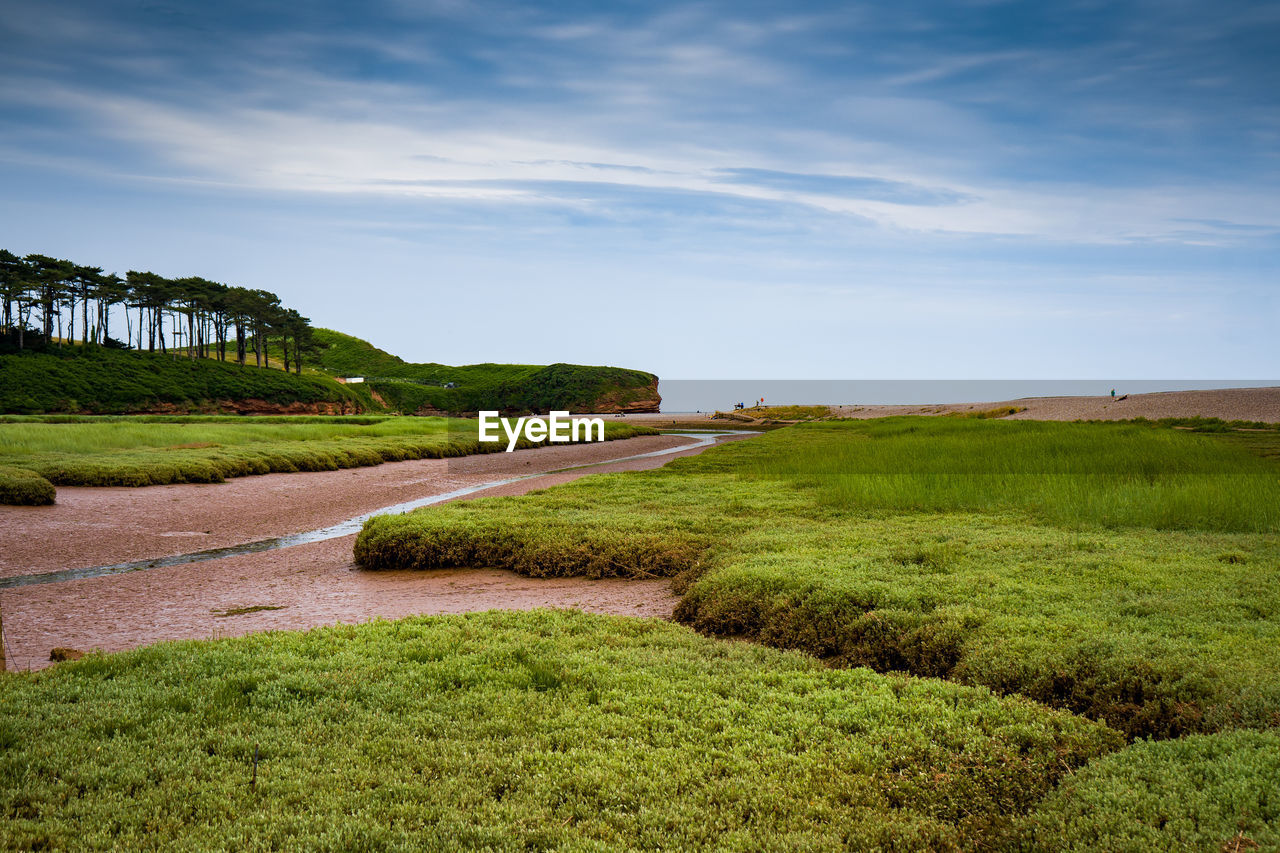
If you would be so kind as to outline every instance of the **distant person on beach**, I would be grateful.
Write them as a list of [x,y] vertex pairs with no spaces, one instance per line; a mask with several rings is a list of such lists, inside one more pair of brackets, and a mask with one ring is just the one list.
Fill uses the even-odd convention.
[[1110,392],[1110,397],[1111,395],[1112,400],[1114,400],[1116,396],[1116,391],[1113,387]]

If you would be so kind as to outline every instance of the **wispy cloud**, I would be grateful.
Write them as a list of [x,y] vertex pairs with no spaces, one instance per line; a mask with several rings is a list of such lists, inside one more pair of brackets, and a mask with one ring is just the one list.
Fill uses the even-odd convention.
[[264,198],[292,200],[310,218],[359,223],[358,234],[418,247],[439,233],[442,248],[488,258],[497,246],[520,245],[529,258],[555,245],[604,265],[618,254],[651,277],[767,277],[781,291],[806,278],[829,278],[838,290],[866,280],[905,295],[992,279],[1005,300],[1018,286],[1066,294],[1069,280],[1093,295],[1155,279],[1224,288],[1248,269],[1254,299],[1274,270],[1280,222],[1280,69],[1272,56],[1280,25],[1274,4],[1187,2],[1008,4],[923,2],[908,15],[880,4],[807,4],[772,10],[720,2],[591,5],[446,0],[321,6],[304,15],[243,0],[209,5],[175,0],[143,10],[124,0],[68,0],[55,4],[17,4],[0,21],[0,177],[13,187],[34,168],[69,185],[102,180],[180,195],[205,186],[252,206]]
[[821,196],[831,196],[879,201],[907,205],[949,205],[971,200],[972,196],[952,190],[926,187],[910,183],[865,176],[796,173],[754,168],[724,168],[715,170],[714,182],[759,186]]

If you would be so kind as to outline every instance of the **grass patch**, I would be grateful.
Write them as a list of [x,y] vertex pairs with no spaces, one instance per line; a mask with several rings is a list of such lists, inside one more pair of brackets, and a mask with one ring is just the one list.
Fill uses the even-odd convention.
[[1280,460],[1280,431],[1261,431],[1255,432],[1234,431],[1216,434],[1215,439],[1221,442],[1241,448],[1255,455],[1274,460]]
[[283,606],[273,605],[252,605],[220,610],[216,609],[210,611],[215,617],[220,618],[243,615],[266,611],[273,611],[285,609]]
[[1055,524],[1263,532],[1280,530],[1280,468],[1213,438],[1127,424],[1112,425],[1022,421],[1008,422],[915,417],[821,423],[790,434],[783,453],[771,442],[752,443],[738,454],[737,470],[746,478],[811,485],[823,503],[846,510],[973,511],[1022,511]]
[[671,623],[548,611],[412,619],[206,642],[169,643],[123,654],[91,656],[43,672],[0,679],[0,848],[357,849],[949,849],[1000,845],[1061,775],[1120,744],[1116,732],[1027,702],[942,682],[827,668],[808,657],[742,644],[717,643]]
[[1174,741],[1138,743],[1119,753],[1102,758],[1069,778],[1037,808],[1029,824],[1028,837],[1036,847],[1055,850],[1099,850],[1122,851],[1170,850],[1243,851],[1280,849],[1280,733],[1273,731],[1194,736]]
[[798,422],[829,419],[832,415],[829,406],[809,406],[791,405],[789,406],[755,406],[729,411],[716,411],[713,417],[718,426],[725,423],[731,424],[738,423],[748,425],[747,428],[783,425]]
[[[1280,543],[1271,527],[1275,466],[1209,437],[1139,426],[922,419],[808,424],[719,448],[652,472],[599,476],[522,498],[480,500],[370,521],[356,541],[356,560],[370,568],[496,565],[527,574],[668,575],[684,594],[676,617],[709,634],[748,637],[770,645],[807,651],[837,663],[940,677],[1024,696],[1111,724],[1135,738],[1280,725],[1280,677],[1273,652],[1280,640]],[[1115,518],[1107,494],[1116,487],[1155,505]],[[909,428],[922,421],[943,446],[936,453]],[[1183,476],[1220,484],[1205,491],[1178,481]],[[916,466],[912,474],[893,473],[893,465]],[[1086,448],[1098,457],[1074,458]],[[990,484],[1009,486],[991,495]]]
[[54,504],[56,496],[56,491],[52,483],[34,471],[23,468],[0,465],[0,504],[36,506]]
[[944,413],[946,417],[970,419],[977,419],[981,420],[1003,418],[1026,410],[1027,407],[1003,406],[990,409],[974,411],[953,411]]
[[1131,422],[1152,424],[1162,427],[1172,427],[1200,432],[1220,433],[1241,430],[1250,430],[1280,432],[1280,423],[1239,420],[1225,420],[1217,418],[1207,418],[1198,417],[1164,418],[1152,421],[1144,418],[1136,418]]
[[[333,470],[421,458],[442,458],[505,450],[506,443],[479,443],[477,422],[459,419],[382,417],[325,418],[305,417],[246,418],[207,417],[30,419],[13,417],[0,422],[0,464],[31,470],[55,485],[142,486],[175,483],[213,483],[234,477],[268,473]],[[657,433],[648,427],[617,422],[605,423],[605,438],[610,440]],[[522,436],[518,447],[535,447]]]
[[829,418],[831,414],[829,407],[824,405],[788,405],[784,406],[751,406],[736,412],[742,414],[761,419],[796,421],[805,421]]

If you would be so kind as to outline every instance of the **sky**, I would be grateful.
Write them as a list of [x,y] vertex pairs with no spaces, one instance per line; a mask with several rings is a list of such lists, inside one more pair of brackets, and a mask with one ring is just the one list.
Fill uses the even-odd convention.
[[0,0],[0,249],[53,255],[122,273],[133,268],[272,290],[316,324],[358,335],[410,361],[609,364],[646,369],[666,378],[857,379],[1161,378],[1250,380],[1280,378],[1280,60],[1280,3],[1241,0],[1130,2],[722,2],[512,3],[388,0],[353,3]]

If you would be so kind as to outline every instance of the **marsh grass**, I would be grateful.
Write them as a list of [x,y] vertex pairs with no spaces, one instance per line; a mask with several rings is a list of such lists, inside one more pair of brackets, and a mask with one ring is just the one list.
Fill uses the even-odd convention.
[[[232,477],[266,473],[335,470],[411,459],[452,457],[505,450],[505,444],[479,443],[476,421],[460,419],[387,417],[329,418],[303,416],[251,418],[197,417],[136,420],[132,418],[8,419],[0,422],[0,464],[31,470],[55,485],[142,486],[175,483],[216,483]],[[607,421],[604,437],[609,440],[656,434],[651,428]],[[522,437],[518,445],[522,448],[537,446]]]
[[[1176,476],[1158,465],[1193,475],[1224,458],[1243,473],[1200,475],[1255,485],[1272,464],[1229,447],[1200,444],[1216,439],[1144,427],[1088,426],[1084,447],[1107,446],[1111,429],[1119,443],[1110,457],[1086,462],[1059,457],[1015,422],[934,419],[959,462],[918,455],[928,448],[887,441],[888,455],[874,454],[876,425],[815,424],[779,431],[675,461],[659,471],[596,477],[522,498],[481,500],[370,521],[357,539],[355,557],[367,568],[504,567],[526,574],[667,575],[683,595],[675,617],[703,632],[807,651],[835,663],[946,678],[1026,696],[1112,725],[1135,738],[1280,725],[1280,673],[1274,663],[1280,634],[1280,542],[1274,534],[1232,530],[1257,521],[1258,496],[1231,490],[1199,493],[1199,501],[1217,501],[1213,525],[1193,516],[1184,531],[1162,527],[1181,517],[1159,506],[1139,517],[1162,526],[1121,526],[1089,500],[1045,509],[1024,496],[1054,495],[1055,477],[1084,485],[1096,498],[1133,473],[1098,474],[1098,467],[1128,461],[1171,487],[1143,493],[1156,501],[1177,493]],[[897,493],[864,474],[855,501],[829,480],[821,460],[840,459],[883,470],[893,463],[953,465],[983,472],[983,461],[963,454],[965,435],[990,454],[1003,435],[1018,438],[1008,446],[1041,452],[1055,471],[1039,476],[1025,460],[1005,459],[1003,477],[1033,481],[1020,501],[992,497],[956,472],[942,510],[917,478]],[[889,435],[913,437],[909,421],[885,424]],[[1059,455],[1074,452],[1068,442],[1051,445]]]
[[804,655],[710,640],[668,622],[543,611],[410,619],[214,641],[171,643],[115,655],[91,655],[40,673],[0,676],[0,845],[5,849],[592,849],[953,849],[999,845],[1063,774],[1120,745],[1119,735],[1099,725],[1017,699],[936,681],[828,668]]
[[1215,438],[1138,425],[909,418],[821,423],[790,435],[783,453],[767,442],[754,443],[739,452],[736,469],[743,478],[798,483],[815,488],[822,503],[842,509],[926,511],[1022,511],[1056,524],[1265,532],[1280,530],[1280,468],[1239,448],[1227,446]]

